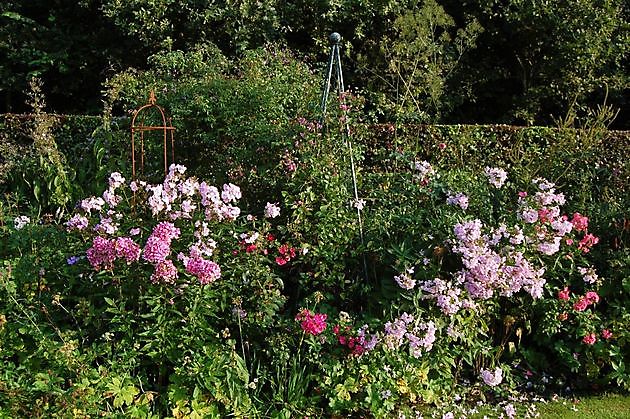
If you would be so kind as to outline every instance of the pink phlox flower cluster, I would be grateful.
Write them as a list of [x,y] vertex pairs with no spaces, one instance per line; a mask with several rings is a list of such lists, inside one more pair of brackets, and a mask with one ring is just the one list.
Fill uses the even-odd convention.
[[205,285],[213,282],[220,278],[221,272],[219,265],[212,261],[199,257],[189,257],[185,265],[187,272],[197,277],[201,285]]
[[90,198],[83,199],[80,204],[79,207],[83,210],[89,214],[91,214],[91,211],[94,210],[98,212],[102,211],[105,202],[102,198],[98,197],[88,197]]
[[170,241],[167,241],[155,235],[151,235],[148,239],[144,247],[142,255],[143,259],[151,263],[158,263],[163,261],[167,258],[171,251],[170,246]]
[[408,330],[408,326],[414,321],[414,317],[405,312],[398,318],[393,321],[395,322],[387,322],[384,326],[385,335],[383,340],[386,347],[391,350],[397,350],[404,342],[404,338]]
[[552,255],[556,253],[560,250],[561,238],[556,236],[557,237],[553,237],[553,242],[545,242],[539,243],[537,248],[539,252],[540,252],[546,255]]
[[439,307],[443,314],[450,316],[458,312],[462,307],[462,301],[460,297],[462,290],[454,287],[449,283],[439,278],[436,278],[432,280],[424,281],[420,287],[425,294],[421,297],[424,299],[432,299],[436,300],[436,305]]
[[414,288],[416,284],[416,280],[413,279],[412,276],[414,272],[414,267],[408,269],[404,272],[399,275],[395,276],[394,275],[394,279],[398,285],[402,288],[406,290],[410,290]]
[[460,192],[455,194],[449,192],[446,202],[450,205],[458,206],[465,211],[468,207],[469,203],[469,197],[464,194]]
[[178,270],[170,259],[166,259],[156,263],[154,271],[150,278],[152,283],[156,284],[159,283],[170,284],[174,284],[178,276]]
[[598,276],[594,268],[590,267],[589,268],[583,267],[578,267],[578,271],[583,277],[584,282],[591,284],[596,283],[598,279]]
[[113,235],[118,229],[118,225],[113,221],[111,217],[102,217],[99,222],[94,228],[95,231],[104,234],[109,235]]
[[182,182],[178,183],[178,191],[184,196],[190,197],[194,196],[199,189],[199,184],[197,180],[193,178],[188,178]]
[[559,300],[568,301],[570,298],[570,291],[568,287],[565,287],[565,288],[559,291],[558,292],[558,298]]
[[79,230],[80,231],[86,229],[90,221],[84,216],[80,214],[76,214],[65,223],[67,231]]
[[434,169],[431,164],[426,161],[414,161],[414,167],[417,172],[414,176],[419,179],[421,185],[425,186],[428,184],[432,177],[434,177],[436,173]]
[[355,336],[348,334],[351,330],[349,326],[346,326],[343,332],[338,324],[333,327],[333,332],[337,339],[340,345],[345,346],[349,349],[351,354],[356,356],[360,356],[374,349],[378,341],[378,337],[375,335],[371,335],[367,333],[368,328],[367,324],[358,329]]
[[122,201],[123,197],[115,194],[115,190],[113,188],[109,188],[103,192],[102,197],[105,203],[111,208],[114,208]]
[[482,237],[482,229],[483,225],[481,221],[477,219],[456,224],[454,227],[454,233],[457,239],[461,242],[465,244],[472,243],[479,241]]
[[[522,254],[507,247],[503,248],[503,254],[499,254],[491,247],[497,245],[501,237],[510,236],[506,227],[502,226],[495,230],[491,239],[482,234],[482,223],[478,220],[457,224],[454,228],[454,233],[457,239],[452,246],[453,252],[461,255],[464,267],[457,275],[464,279],[464,287],[470,296],[477,299],[490,299],[496,289],[503,295],[510,296],[524,288],[533,298],[540,298],[545,281],[542,277],[543,269],[536,270]],[[447,299],[443,299],[444,310],[451,312],[446,303]],[[453,294],[450,294],[450,301],[457,302]]]
[[110,188],[115,189],[121,186],[125,183],[125,178],[118,172],[112,172],[109,177],[108,182]]
[[489,183],[497,188],[501,188],[504,184],[507,179],[507,172],[502,169],[498,168],[487,167],[484,169],[484,173],[488,178]]
[[585,335],[582,340],[583,343],[587,345],[592,345],[596,343],[597,339],[597,337],[595,333],[592,333]]
[[267,202],[265,207],[264,214],[265,218],[275,218],[279,216],[280,214],[280,207],[276,204]]
[[300,322],[300,326],[305,333],[311,335],[316,336],[320,334],[325,330],[327,326],[326,322],[327,316],[326,314],[312,312],[307,309],[302,309],[295,317],[296,321]]
[[152,232],[152,236],[157,237],[166,242],[170,245],[171,241],[179,238],[181,233],[180,229],[176,227],[173,223],[169,222],[161,222],[155,226]]
[[538,211],[534,209],[526,207],[525,207],[518,213],[518,217],[525,222],[531,224],[535,223],[538,219]]
[[127,237],[118,237],[115,241],[115,246],[116,256],[119,258],[124,258],[128,265],[139,260],[141,252],[139,245],[134,242],[131,238]]
[[563,218],[556,219],[551,222],[552,228],[556,231],[557,235],[561,237],[566,235],[570,233],[573,228],[573,224],[567,220],[566,216],[561,217]]
[[416,358],[419,358],[423,352],[428,352],[431,350],[436,339],[435,333],[437,329],[433,320],[426,323],[422,323],[411,331],[406,333],[405,335],[409,342],[409,346],[410,354]]
[[168,193],[164,189],[162,184],[154,186],[147,186],[147,189],[153,194],[149,197],[147,202],[154,216],[158,215],[162,212],[167,212],[171,210],[171,200]]
[[502,381],[503,377],[501,368],[497,367],[493,372],[489,370],[482,370],[480,375],[485,384],[492,387],[499,385]]
[[177,177],[178,175],[182,175],[186,172],[187,168],[183,165],[172,163],[169,167],[168,177]]
[[581,297],[575,302],[573,306],[574,310],[581,312],[587,309],[590,305],[598,303],[600,299],[599,295],[594,291],[588,291],[585,295]]
[[239,187],[231,183],[223,184],[223,189],[221,193],[221,199],[227,204],[231,202],[235,202],[241,198],[241,191]]
[[603,329],[601,333],[602,338],[606,340],[610,339],[613,337],[613,333],[609,330],[607,329]]
[[112,269],[116,258],[115,240],[111,240],[100,236],[94,237],[92,245],[86,252],[87,257],[89,262],[94,269],[98,271],[102,269],[107,270]]

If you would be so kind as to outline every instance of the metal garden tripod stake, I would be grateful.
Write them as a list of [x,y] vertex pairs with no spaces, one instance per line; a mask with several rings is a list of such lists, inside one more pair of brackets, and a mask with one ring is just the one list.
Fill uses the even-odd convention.
[[[353,205],[357,211],[361,244],[364,245],[364,238],[361,211],[362,206],[358,196],[357,181],[351,137],[351,133],[345,103],[345,91],[340,57],[339,46],[341,39],[341,35],[334,31],[329,37],[331,44],[331,49],[330,56],[323,88],[323,92],[320,106],[321,114],[320,125],[324,127],[327,108],[327,103],[330,93],[333,70],[336,74],[336,88],[341,111],[344,115],[343,121],[344,125],[344,141],[348,148],[350,160],[354,200]],[[367,263],[364,254],[363,258],[364,268],[364,273],[367,281]]]

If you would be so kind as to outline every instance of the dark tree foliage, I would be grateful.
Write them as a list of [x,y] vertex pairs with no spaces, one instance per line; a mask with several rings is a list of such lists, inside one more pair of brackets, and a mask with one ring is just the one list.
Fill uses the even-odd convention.
[[30,76],[42,77],[51,109],[58,112],[93,113],[99,111],[101,85],[107,78],[130,67],[146,69],[146,58],[163,51],[190,51],[203,44],[216,44],[229,59],[241,57],[245,52],[271,42],[287,46],[321,67],[327,58],[329,34],[334,30],[342,34],[346,83],[367,93],[374,116],[381,120],[459,123],[553,124],[555,119],[607,102],[622,111],[614,127],[627,128],[629,20],[624,0],[577,0],[573,2],[514,0],[346,0],[334,1],[242,0],[209,1],[191,0],[35,0],[27,2],[10,0],[0,3],[0,112],[24,110],[22,93]]

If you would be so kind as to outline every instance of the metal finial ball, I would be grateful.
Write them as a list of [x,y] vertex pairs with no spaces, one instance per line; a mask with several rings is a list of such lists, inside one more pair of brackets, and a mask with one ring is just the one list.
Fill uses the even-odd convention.
[[331,42],[336,44],[340,42],[341,40],[341,36],[339,33],[335,32],[333,32],[330,36],[329,38]]

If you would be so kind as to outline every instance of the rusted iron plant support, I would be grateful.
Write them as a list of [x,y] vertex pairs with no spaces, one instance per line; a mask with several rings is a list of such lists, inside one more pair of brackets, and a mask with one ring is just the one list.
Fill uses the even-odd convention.
[[[163,131],[163,151],[164,169],[165,177],[168,173],[168,138],[170,135],[171,157],[171,163],[174,163],[174,133],[175,129],[172,125],[170,118],[166,118],[164,111],[161,107],[156,104],[156,98],[154,92],[151,90],[148,103],[134,111],[131,123],[132,175],[132,179],[136,180],[136,162],[135,147],[136,143],[135,138],[136,133],[140,133],[140,172],[144,173],[144,133],[154,131]],[[138,125],[135,124],[141,111],[153,109],[158,111],[163,125],[144,125],[144,115],[140,117]]]

